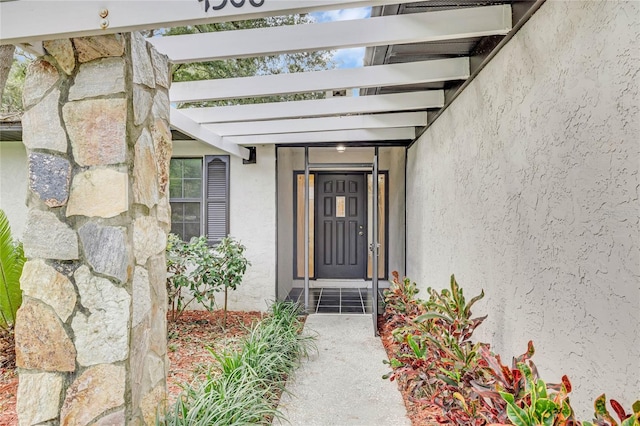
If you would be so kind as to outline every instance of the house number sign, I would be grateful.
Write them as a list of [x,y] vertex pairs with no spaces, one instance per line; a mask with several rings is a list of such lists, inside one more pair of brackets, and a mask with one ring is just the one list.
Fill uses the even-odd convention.
[[[241,7],[245,4],[246,0],[223,0],[217,5],[211,5],[210,0],[198,0],[198,2],[204,1],[205,5],[205,12],[208,12],[209,8],[213,10],[221,10],[227,6],[228,1],[230,1],[231,5],[237,8]],[[260,7],[264,4],[265,0],[249,0],[249,3],[254,7]]]

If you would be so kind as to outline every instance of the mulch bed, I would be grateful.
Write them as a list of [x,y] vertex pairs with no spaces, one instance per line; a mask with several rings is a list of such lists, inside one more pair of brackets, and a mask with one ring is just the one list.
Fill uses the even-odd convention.
[[[261,319],[263,314],[257,311],[247,312],[228,312],[226,329],[223,325],[223,314],[220,310],[212,313],[205,311],[188,311],[174,324],[168,324],[169,337],[168,344],[168,355],[170,363],[168,383],[169,400],[171,404],[178,396],[182,390],[181,384],[187,384],[199,379],[204,379],[208,371],[215,375],[215,360],[207,348],[216,351],[237,347],[238,341],[246,334],[250,326]],[[15,369],[0,368],[0,426],[17,426],[16,401],[18,379]]]
[[[236,348],[241,338],[246,335],[249,327],[260,320],[264,314],[256,311],[248,312],[228,311],[227,328],[222,327],[223,312],[217,311],[213,312],[201,311],[187,311],[175,324],[169,323],[168,355],[170,363],[168,382],[169,402],[173,403],[182,390],[182,385],[204,379],[208,373],[215,374],[216,363],[209,350],[220,351]],[[0,368],[0,426],[13,426],[17,424],[17,416],[15,412],[18,377],[13,369]],[[426,404],[422,401],[415,401],[399,386],[407,411],[408,416],[414,426],[443,425],[437,421],[440,413],[440,407]],[[393,357],[397,346],[391,334],[392,328],[379,316],[378,326],[383,344],[389,358]]]
[[259,321],[263,316],[262,312],[252,311],[248,312],[234,311],[228,312],[226,329],[223,325],[223,312],[219,311],[210,312],[206,311],[186,311],[175,324],[168,323],[168,353],[170,364],[168,379],[169,404],[173,403],[182,390],[181,385],[191,383],[195,380],[203,380],[208,373],[214,375],[216,371],[216,362],[209,350],[220,352],[237,348],[241,338],[246,335],[251,325]]
[[14,365],[15,361],[15,351],[13,347],[14,343],[13,332],[0,328],[0,426],[4,426],[17,424],[16,401],[18,378],[14,368],[7,368],[8,365]]
[[9,369],[2,367],[0,370],[0,426],[12,426],[17,424],[16,401],[18,378],[14,369]]
[[[437,419],[441,417],[441,408],[422,400],[417,401],[406,392],[404,388],[398,383],[398,388],[402,395],[404,401],[408,416],[413,426],[417,426],[448,425],[448,423],[440,423]],[[392,335],[393,327],[384,320],[383,316],[378,316],[378,328],[382,342],[387,353],[387,357],[390,359],[394,357],[399,346],[394,339]]]

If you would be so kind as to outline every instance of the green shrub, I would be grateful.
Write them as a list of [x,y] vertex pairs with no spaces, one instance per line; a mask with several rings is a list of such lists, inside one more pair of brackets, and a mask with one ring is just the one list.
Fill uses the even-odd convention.
[[228,293],[229,289],[234,290],[240,285],[247,267],[250,263],[244,255],[246,248],[238,241],[228,237],[224,237],[221,241],[214,249],[213,253],[214,265],[207,271],[210,275],[209,279],[213,282],[214,288],[224,288],[224,327],[226,327],[227,319]]
[[0,328],[7,330],[11,327],[15,321],[17,311],[21,304],[22,300],[22,296],[19,282],[25,261],[22,244],[14,241],[9,223],[5,213],[0,208]]
[[225,291],[225,301],[224,306],[226,327],[227,294],[229,289],[235,290],[241,282],[249,262],[244,256],[245,247],[237,241],[229,237],[225,238],[215,247],[209,247],[206,237],[192,238],[190,242],[184,242],[176,234],[169,234],[166,252],[167,256],[167,289],[169,304],[171,308],[170,321],[176,321],[188,306],[194,301],[198,302],[208,310],[213,311],[216,306],[215,293]]

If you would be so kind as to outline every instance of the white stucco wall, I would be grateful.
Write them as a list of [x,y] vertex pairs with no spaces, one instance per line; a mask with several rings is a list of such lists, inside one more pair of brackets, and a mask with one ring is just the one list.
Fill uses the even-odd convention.
[[640,396],[640,234],[639,230],[640,106],[640,3],[632,1],[547,1],[409,151],[407,187],[408,273],[422,288],[447,286],[450,273],[455,273],[469,298],[484,288],[486,295],[473,312],[490,316],[478,330],[477,339],[488,342],[506,359],[525,351],[528,339],[533,339],[537,352],[534,359],[547,382],[556,382],[566,373],[574,384],[572,403],[585,420],[592,412],[593,401],[601,392],[624,403],[626,408]]
[[25,147],[21,142],[0,142],[0,209],[4,210],[9,220],[14,238],[21,238],[26,220],[27,208],[25,203],[27,191],[27,159]]
[[[230,171],[230,235],[240,240],[247,248],[246,254],[251,263],[240,286],[229,295],[229,310],[266,310],[275,299],[276,255],[276,199],[275,166],[275,147],[271,145],[257,146],[257,164],[243,165],[241,158],[231,156]],[[182,157],[227,154],[202,143],[191,141],[174,141],[173,157]],[[222,292],[219,298],[220,304],[223,299]]]

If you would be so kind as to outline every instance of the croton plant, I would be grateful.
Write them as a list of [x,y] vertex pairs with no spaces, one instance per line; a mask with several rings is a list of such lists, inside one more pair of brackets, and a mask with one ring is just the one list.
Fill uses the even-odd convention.
[[631,413],[627,413],[616,400],[608,401],[618,420],[608,412],[605,394],[596,399],[594,421],[580,421],[576,419],[568,397],[572,387],[568,377],[564,375],[559,384],[549,384],[542,380],[532,359],[535,352],[534,345],[530,340],[526,353],[513,358],[510,365],[503,364],[499,355],[492,352],[489,344],[471,340],[473,333],[488,316],[472,317],[471,307],[484,296],[484,292],[466,301],[463,290],[452,274],[448,289],[437,291],[431,288],[427,289],[428,300],[417,299],[418,288],[415,282],[394,272],[392,285],[385,293],[384,320],[393,327],[396,351],[388,363],[393,370],[383,377],[399,383],[416,403],[423,402],[440,407],[442,415],[437,419],[443,423],[459,425],[573,426],[640,426],[640,400],[633,404]]

